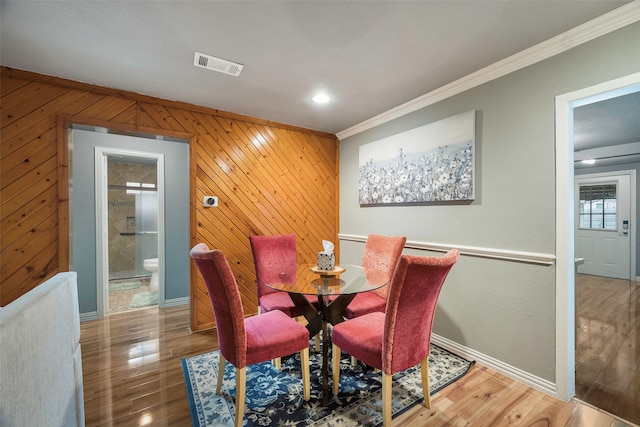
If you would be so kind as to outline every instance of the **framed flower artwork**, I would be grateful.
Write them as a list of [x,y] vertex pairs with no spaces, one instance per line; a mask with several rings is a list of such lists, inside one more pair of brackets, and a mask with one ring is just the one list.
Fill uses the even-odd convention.
[[475,199],[475,109],[376,141],[359,147],[359,202],[361,206],[423,204],[438,202],[463,201],[471,201]]

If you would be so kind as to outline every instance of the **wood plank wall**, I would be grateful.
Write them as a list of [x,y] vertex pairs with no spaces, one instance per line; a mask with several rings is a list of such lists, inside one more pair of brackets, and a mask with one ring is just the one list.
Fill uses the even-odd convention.
[[[0,305],[4,306],[58,272],[68,270],[68,178],[67,128],[73,124],[100,126],[116,131],[180,137],[190,140],[191,246],[201,241],[226,253],[238,281],[246,316],[257,313],[255,275],[248,235],[294,233],[298,236],[298,262],[313,262],[324,238],[337,242],[338,224],[338,140],[334,135],[295,127],[217,110],[1,67],[0,94],[1,125],[0,136]],[[213,328],[214,320],[206,288],[191,262],[191,302],[192,330]],[[203,195],[219,195],[219,208],[203,208]]]

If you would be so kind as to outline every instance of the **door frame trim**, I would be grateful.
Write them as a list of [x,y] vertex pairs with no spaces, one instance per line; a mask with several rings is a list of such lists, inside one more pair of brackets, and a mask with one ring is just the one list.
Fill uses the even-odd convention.
[[108,156],[125,156],[156,160],[158,204],[158,304],[160,308],[164,307],[165,293],[165,249],[164,244],[165,240],[164,197],[164,154],[150,152],[129,150],[96,146],[95,151],[95,180],[96,246],[96,276],[97,298],[97,314],[98,318],[104,317],[108,311],[109,302],[105,295],[108,291],[108,236],[105,236],[108,232],[108,203],[107,160]]
[[603,97],[608,92],[632,86],[640,83],[640,73],[635,73],[627,76],[561,95],[556,96],[555,103],[556,195],[556,280],[556,397],[567,401],[575,395],[575,259],[574,242],[575,238],[574,227],[574,154],[573,131],[573,107],[595,101],[594,97]]
[[[73,133],[73,129],[93,130],[105,128],[109,132],[125,133],[123,135],[161,139],[170,138],[179,140],[188,144],[188,192],[196,188],[196,156],[194,147],[198,137],[196,133],[181,131],[176,131],[164,128],[135,125],[107,120],[64,114],[58,114],[56,123],[58,163],[57,170],[58,190],[57,211],[58,227],[58,264],[60,270],[68,270],[72,268],[71,258],[73,253],[72,232],[73,228],[72,209],[72,185]],[[192,264],[189,268],[189,277],[188,296],[183,298],[176,298],[166,301],[166,293],[163,303],[165,307],[171,305],[179,305],[189,301],[194,296],[196,267]],[[188,206],[189,233],[188,238],[192,246],[195,231],[196,215],[195,202],[191,199]],[[82,291],[79,287],[79,292],[81,316],[85,320],[92,320],[97,318],[97,300],[95,311],[88,311],[93,309],[93,305],[88,309],[84,308]],[[193,324],[193,313],[191,319]]]

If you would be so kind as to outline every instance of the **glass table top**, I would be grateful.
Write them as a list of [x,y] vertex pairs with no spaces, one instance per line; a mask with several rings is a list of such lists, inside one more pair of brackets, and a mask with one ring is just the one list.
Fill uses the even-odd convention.
[[301,264],[294,273],[280,273],[277,282],[265,283],[270,288],[291,293],[314,295],[329,295],[352,294],[369,291],[380,288],[387,285],[389,281],[387,277],[378,273],[365,271],[361,266],[351,265],[337,266],[335,270],[345,269],[341,272],[324,272],[316,270],[315,265],[307,264]]

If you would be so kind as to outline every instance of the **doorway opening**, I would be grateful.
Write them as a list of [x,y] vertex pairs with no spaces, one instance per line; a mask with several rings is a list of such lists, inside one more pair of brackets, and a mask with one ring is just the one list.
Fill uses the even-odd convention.
[[[577,211],[578,207],[575,183],[576,171],[579,166],[574,166],[574,161],[591,159],[581,157],[599,152],[603,153],[610,152],[610,148],[604,149],[599,148],[582,153],[574,153],[576,137],[574,115],[577,108],[631,93],[640,91],[640,72],[628,76],[556,97],[556,255],[557,259],[556,272],[556,320],[556,384],[558,397],[567,400],[576,395],[576,319],[577,315],[576,304],[576,223],[579,219]],[[635,219],[632,214],[628,224],[629,230],[633,230]],[[617,155],[606,154],[602,156],[612,159]],[[617,225],[624,233],[624,223]],[[631,255],[631,262],[635,262],[634,255]],[[627,148],[635,149],[631,143]]]
[[164,198],[163,178],[164,172],[164,154],[103,147],[98,146],[95,151],[96,169],[96,231],[97,293],[103,297],[99,299],[99,312],[101,305],[103,314],[109,314],[143,308],[160,306],[163,300],[164,282],[163,272],[164,260],[163,232],[164,228],[163,202]]
[[[116,183],[121,191],[133,193],[127,201],[133,211],[123,216],[124,223],[110,227],[118,235],[132,232],[157,241],[157,288],[158,308],[188,304],[190,299],[190,260],[188,255],[190,247],[190,207],[189,138],[143,134],[69,123],[68,140],[68,190],[69,268],[77,273],[81,321],[103,318],[109,311],[109,261],[114,255],[109,256],[109,222],[108,217],[109,197],[108,180],[110,163],[152,164],[156,167],[155,180],[142,177],[124,180],[124,190],[121,183]],[[153,246],[147,247],[140,242],[135,251],[133,268],[112,269],[111,276],[116,271],[126,271],[126,278],[142,275],[152,279],[154,267],[149,261],[155,259]],[[147,202],[146,196],[154,194],[149,184],[156,184],[155,192],[158,202],[157,225],[141,212],[136,219],[135,208]],[[171,200],[171,209],[166,209],[164,200]],[[135,203],[136,192],[140,193],[141,203]],[[123,205],[122,201],[113,200],[116,205]]]
[[[576,269],[575,288],[576,323],[575,374],[575,390],[576,398],[601,410],[635,424],[640,423],[636,397],[640,388],[640,297],[640,287],[636,281],[636,170],[640,168],[640,128],[637,124],[640,114],[640,85],[599,94],[598,98],[606,98],[574,108],[575,191],[576,205],[576,258],[582,260]],[[588,121],[584,120],[585,113],[597,112]],[[610,125],[612,120],[618,121],[615,126]]]
[[159,261],[158,252],[158,217],[159,209],[157,159],[152,159],[119,155],[107,155],[107,174],[108,272],[108,315],[148,307],[158,306]]

